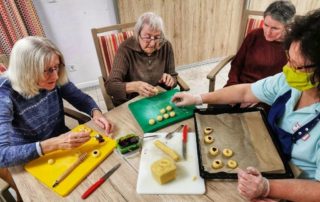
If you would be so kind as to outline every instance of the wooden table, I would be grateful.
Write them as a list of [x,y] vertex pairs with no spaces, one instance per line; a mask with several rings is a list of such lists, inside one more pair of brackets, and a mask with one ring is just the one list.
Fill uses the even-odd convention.
[[[85,200],[90,201],[149,201],[198,201],[228,201],[232,202],[237,201],[246,201],[237,193],[237,181],[222,181],[206,180],[206,193],[202,195],[143,195],[137,194],[136,189],[140,159],[139,155],[126,159],[116,152],[109,155],[95,170],[66,197],[61,197],[52,191],[24,170],[22,166],[13,167],[9,169],[24,201],[82,201],[81,196],[86,190],[90,186],[102,176],[118,162],[121,162],[121,167],[99,188],[90,196]],[[106,117],[115,124],[113,139],[129,133],[133,133],[142,136],[143,132],[138,124],[135,120],[128,108],[128,102],[120,106],[105,114]],[[194,123],[192,118],[168,127],[164,128],[158,131],[166,132],[170,131],[181,123],[190,125],[191,131],[194,131]],[[88,122],[87,125],[101,132],[92,122]]]

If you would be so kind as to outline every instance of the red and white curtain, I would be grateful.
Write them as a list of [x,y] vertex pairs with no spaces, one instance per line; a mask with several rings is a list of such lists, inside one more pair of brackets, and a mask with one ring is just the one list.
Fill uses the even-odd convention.
[[45,35],[39,19],[33,4],[31,0],[0,0],[0,54],[5,54],[9,55],[14,44],[17,40],[26,36],[43,36]]

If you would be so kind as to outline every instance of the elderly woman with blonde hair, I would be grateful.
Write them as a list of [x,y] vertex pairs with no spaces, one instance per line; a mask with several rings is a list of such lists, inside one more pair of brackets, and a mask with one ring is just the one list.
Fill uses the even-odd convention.
[[23,164],[50,152],[61,149],[71,149],[80,146],[90,139],[90,132],[67,132],[70,130],[66,126],[64,120],[64,112],[62,98],[66,100],[80,111],[90,115],[98,126],[104,129],[106,133],[110,133],[111,125],[103,116],[97,105],[92,98],[82,92],[71,82],[68,79],[62,53],[58,49],[52,42],[45,38],[32,36],[34,37],[26,37],[17,41],[14,46],[11,53],[9,67],[3,76],[0,76],[0,167],[6,167]]
[[111,72],[109,77],[105,84],[109,95],[111,95],[114,105],[117,106],[129,100],[138,95],[147,96],[151,96],[155,95],[154,86],[159,85],[168,89],[175,87],[177,83],[177,74],[175,70],[174,57],[172,46],[170,42],[165,37],[162,18],[152,12],[148,12],[143,14],[139,17],[134,29],[134,36],[129,38],[121,44],[115,57]]

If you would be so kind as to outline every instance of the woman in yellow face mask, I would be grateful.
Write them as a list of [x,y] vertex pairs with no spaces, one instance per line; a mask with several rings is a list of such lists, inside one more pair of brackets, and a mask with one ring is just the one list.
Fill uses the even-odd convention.
[[268,121],[281,144],[281,148],[287,158],[302,171],[301,175],[296,179],[266,180],[258,170],[252,167],[247,168],[246,171],[240,170],[238,173],[238,190],[241,195],[252,201],[272,201],[272,199],[283,199],[291,201],[319,201],[320,197],[320,105],[320,8],[303,17],[297,18],[291,27],[291,31],[286,35],[285,42],[287,50],[288,63],[283,68],[283,72],[268,78],[260,80],[252,84],[241,84],[228,87],[214,92],[198,95],[193,95],[185,93],[179,93],[173,96],[172,100],[178,106],[207,103],[214,104],[232,104],[242,102],[264,102],[272,106],[268,115]]

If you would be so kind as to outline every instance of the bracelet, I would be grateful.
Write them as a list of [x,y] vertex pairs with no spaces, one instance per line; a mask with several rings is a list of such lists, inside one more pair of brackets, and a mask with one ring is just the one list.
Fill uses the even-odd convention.
[[270,185],[269,180],[264,177],[263,176],[264,186],[264,192],[266,192],[262,195],[264,198],[268,196],[270,192]]
[[200,94],[194,96],[195,98],[196,103],[194,104],[198,105],[202,105],[203,103],[203,102],[202,98]]

